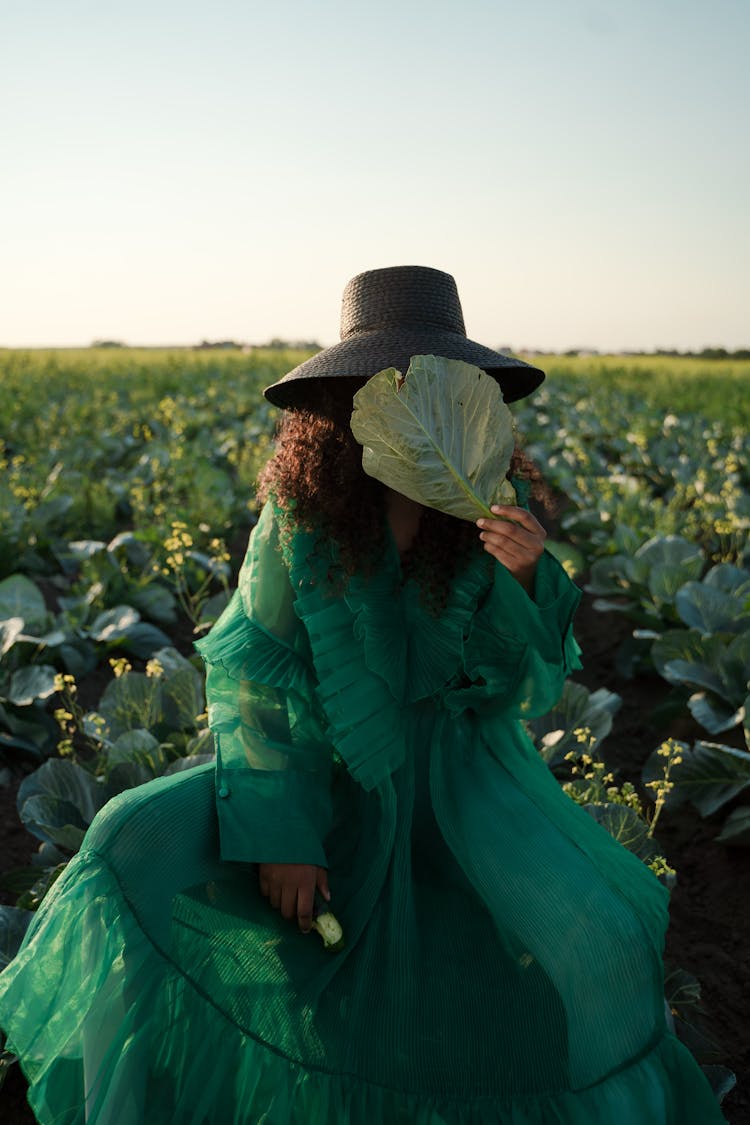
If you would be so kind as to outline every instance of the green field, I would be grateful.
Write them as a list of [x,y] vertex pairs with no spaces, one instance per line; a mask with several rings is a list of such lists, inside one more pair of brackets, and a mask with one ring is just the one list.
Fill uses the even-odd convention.
[[[0,351],[0,415],[2,422],[4,471],[1,492],[0,575],[20,568],[45,569],[57,539],[108,537],[124,527],[150,534],[168,529],[172,520],[186,522],[199,542],[230,535],[235,527],[248,524],[256,474],[267,454],[277,411],[262,400],[262,388],[302,359],[304,354],[275,351],[232,352],[114,348],[46,351]],[[572,474],[554,461],[564,443],[566,465],[587,469],[586,451],[602,452],[608,477],[618,475],[618,441],[628,465],[655,442],[663,459],[688,453],[696,478],[720,470],[717,460],[726,447],[732,464],[741,451],[750,416],[750,363],[643,357],[535,358],[549,373],[542,390],[515,408],[520,429],[541,453],[553,482],[569,491]],[[664,446],[663,420],[670,416],[680,421],[671,427],[672,446]],[[672,467],[666,462],[661,469],[666,480]]]
[[[209,628],[228,600],[256,512],[254,482],[272,447],[276,410],[264,401],[261,390],[305,358],[301,352],[107,348],[45,351],[0,351],[0,647],[0,785],[19,791],[19,837],[41,841],[33,866],[17,869],[0,855],[0,928],[11,956],[34,910],[79,846],[93,815],[111,796],[162,774],[209,760],[213,748],[205,708],[203,670],[191,643]],[[676,878],[654,831],[662,810],[690,801],[693,818],[715,816],[715,846],[750,846],[750,763],[745,716],[750,713],[750,363],[671,358],[533,357],[549,377],[531,398],[512,405],[518,432],[560,499],[551,547],[591,596],[593,610],[626,622],[629,634],[614,657],[619,676],[637,694],[640,677],[661,678],[663,697],[652,714],[654,741],[642,749],[640,787],[613,783],[598,749],[605,737],[616,741],[620,695],[570,682],[552,713],[527,725],[538,751],[566,790],[667,883]],[[690,739],[671,736],[692,722]]]

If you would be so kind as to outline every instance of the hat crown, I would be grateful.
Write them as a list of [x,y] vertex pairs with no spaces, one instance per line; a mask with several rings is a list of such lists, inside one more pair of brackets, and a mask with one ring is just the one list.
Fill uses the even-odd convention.
[[358,275],[348,282],[343,293],[340,336],[342,341],[357,333],[400,326],[414,329],[429,328],[466,335],[463,316],[455,281],[451,275],[428,267],[414,266],[400,266],[367,271]]

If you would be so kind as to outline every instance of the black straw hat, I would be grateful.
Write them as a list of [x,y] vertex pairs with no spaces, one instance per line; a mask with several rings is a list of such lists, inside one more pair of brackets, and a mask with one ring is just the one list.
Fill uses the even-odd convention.
[[521,360],[492,350],[467,338],[455,280],[451,275],[428,267],[399,266],[362,272],[347,283],[342,302],[340,342],[321,351],[295,368],[264,391],[265,397],[274,405],[284,408],[293,407],[303,400],[312,380],[346,377],[365,380],[385,368],[394,367],[405,374],[412,356],[429,354],[466,361],[484,370],[499,382],[506,403],[517,400],[531,393],[546,378],[543,371]]

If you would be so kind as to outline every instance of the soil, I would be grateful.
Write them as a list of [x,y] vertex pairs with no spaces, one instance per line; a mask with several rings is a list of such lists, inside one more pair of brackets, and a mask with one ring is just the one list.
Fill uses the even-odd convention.
[[[690,1027],[677,1030],[702,1064],[718,1064],[734,1072],[737,1082],[721,1106],[730,1125],[750,1125],[750,1040],[747,1013],[750,1008],[750,867],[747,849],[727,847],[714,842],[721,825],[739,799],[704,821],[690,804],[661,814],[655,835],[678,878],[670,900],[670,924],[666,937],[665,968],[685,970],[698,980],[701,991],[701,1011],[690,1015]],[[642,764],[668,734],[688,741],[704,737],[704,730],[685,717],[661,723],[651,716],[653,708],[664,701],[669,689],[659,677],[640,674],[629,680],[619,674],[615,662],[616,650],[632,629],[618,614],[594,611],[591,598],[584,594],[576,621],[576,634],[583,651],[584,668],[573,677],[591,689],[605,687],[621,695],[623,702],[610,735],[601,745],[601,754],[620,782],[628,779],[639,787]],[[0,786],[0,862],[4,870],[27,865],[37,845],[19,822],[14,802],[20,778],[14,778],[9,786]],[[18,1066],[13,1066],[0,1095],[4,1125],[35,1125],[25,1098],[25,1085]],[[0,891],[0,902],[13,904],[14,897]]]

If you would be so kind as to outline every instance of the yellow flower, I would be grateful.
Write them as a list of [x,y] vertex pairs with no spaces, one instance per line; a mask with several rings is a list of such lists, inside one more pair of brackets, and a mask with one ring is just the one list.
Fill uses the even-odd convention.
[[121,657],[119,658],[110,658],[109,662],[112,668],[115,678],[119,678],[132,671],[132,666],[126,658]]

